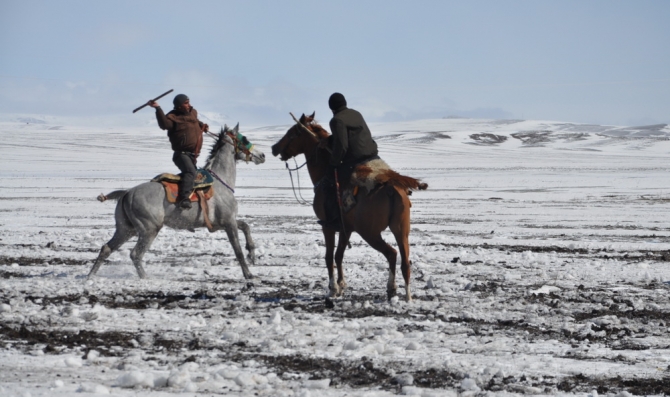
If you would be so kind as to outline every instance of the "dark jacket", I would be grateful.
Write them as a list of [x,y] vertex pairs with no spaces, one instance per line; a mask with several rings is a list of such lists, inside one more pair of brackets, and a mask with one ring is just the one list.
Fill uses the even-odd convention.
[[174,110],[165,115],[162,109],[159,106],[156,110],[156,117],[160,128],[168,131],[168,135],[173,150],[179,152],[188,152],[193,153],[197,156],[199,155],[203,141],[203,128],[204,124],[197,119],[197,112],[193,107],[188,113],[184,113]]
[[331,161],[330,162],[332,166],[347,165],[352,165],[369,157],[378,155],[377,143],[372,139],[371,133],[366,123],[361,114],[357,111],[343,106],[335,111],[333,117],[330,122],[330,128],[333,136]]

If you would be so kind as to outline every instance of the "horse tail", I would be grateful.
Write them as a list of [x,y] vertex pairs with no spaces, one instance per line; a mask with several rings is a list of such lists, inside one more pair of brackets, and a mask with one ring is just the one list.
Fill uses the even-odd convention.
[[428,188],[428,184],[420,181],[420,179],[410,177],[402,175],[390,169],[389,169],[382,172],[378,177],[378,181],[382,183],[388,183],[389,185],[403,189],[407,191],[420,190],[425,190]]
[[98,197],[97,196],[98,201],[103,202],[107,200],[114,200],[118,201],[125,196],[125,194],[129,191],[127,190],[116,190],[106,195],[101,193]]

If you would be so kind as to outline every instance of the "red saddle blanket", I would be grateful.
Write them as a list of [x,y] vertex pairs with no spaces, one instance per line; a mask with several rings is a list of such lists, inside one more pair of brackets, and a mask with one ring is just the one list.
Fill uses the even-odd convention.
[[[209,200],[214,195],[213,184],[213,179],[208,170],[198,168],[194,183],[194,192],[193,191],[189,197],[190,201],[197,201],[198,197],[195,190],[202,190],[204,194],[205,199]],[[176,203],[176,199],[178,195],[178,184],[182,176],[168,173],[164,173],[158,175],[151,180],[153,182],[159,182],[165,187],[166,197],[170,203]]]
[[[176,183],[165,181],[159,181],[165,187],[165,191],[167,200],[171,203],[175,203],[178,195],[178,184]],[[210,186],[203,189],[205,199],[209,200],[214,194],[214,190],[212,186]],[[194,190],[189,198],[192,202],[198,201],[198,197]]]

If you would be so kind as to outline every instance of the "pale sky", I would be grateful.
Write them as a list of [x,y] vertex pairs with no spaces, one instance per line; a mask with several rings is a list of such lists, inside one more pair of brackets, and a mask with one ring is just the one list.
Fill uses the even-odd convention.
[[248,126],[291,123],[288,111],[295,114],[317,112],[317,119],[325,123],[332,117],[326,101],[335,90],[345,95],[351,108],[361,111],[368,121],[390,121],[459,116],[463,117],[532,119],[633,126],[670,122],[670,1],[567,1],[430,1],[361,0],[355,1],[124,1],[54,1],[0,0],[0,113],[117,117],[121,120],[151,117],[151,109],[132,115],[131,110],[170,88],[176,91],[159,102],[169,110],[175,93],[186,93],[199,112],[218,112],[230,120]]

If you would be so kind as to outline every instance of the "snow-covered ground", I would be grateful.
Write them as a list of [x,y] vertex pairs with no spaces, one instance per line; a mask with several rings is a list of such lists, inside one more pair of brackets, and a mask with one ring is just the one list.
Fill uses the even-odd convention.
[[[386,260],[355,235],[344,259],[348,290],[331,305],[325,299],[327,283],[322,236],[310,207],[297,204],[284,163],[271,157],[270,148],[290,125],[240,129],[269,157],[264,165],[238,164],[237,193],[241,218],[249,223],[258,248],[253,282],[245,281],[224,233],[162,230],[144,261],[149,280],[138,280],[129,256],[134,240],[112,255],[93,280],[85,280],[101,246],[112,237],[114,203],[95,201],[98,194],[139,184],[162,172],[175,172],[166,136],[151,123],[136,127],[84,126],[57,119],[4,117],[0,125],[0,396],[120,395],[127,396],[257,395],[262,396],[386,396],[398,394],[427,396],[512,395],[670,395],[670,226],[667,215],[670,202],[670,128],[665,125],[630,128],[537,121],[448,119],[371,125],[382,156],[398,172],[423,179],[431,187],[413,195],[411,242],[413,303],[386,299]],[[302,196],[313,197],[306,172],[301,174]]]

